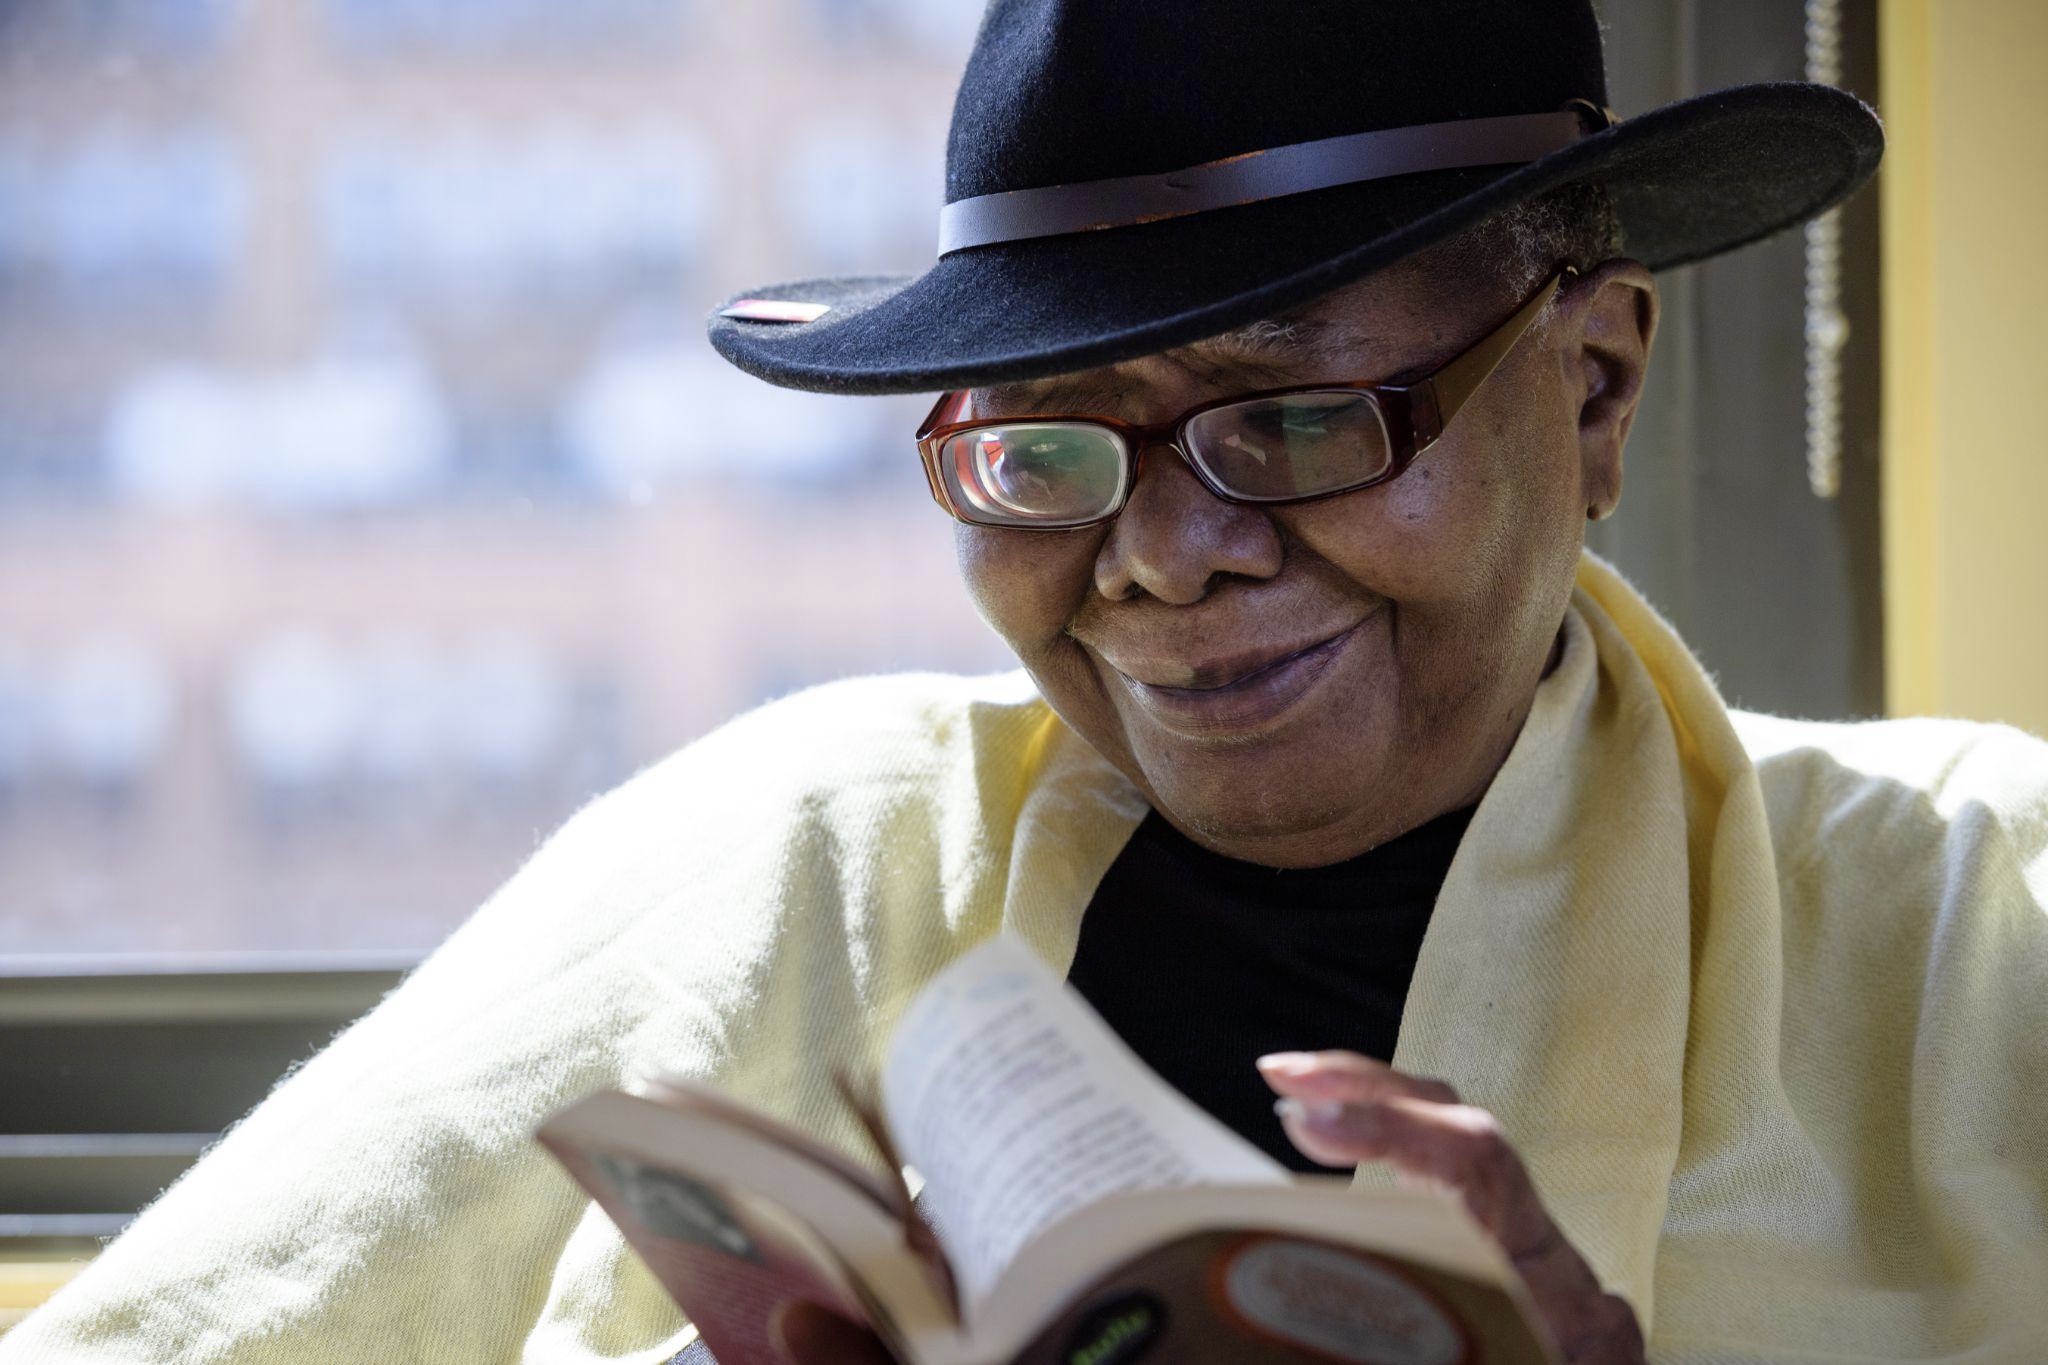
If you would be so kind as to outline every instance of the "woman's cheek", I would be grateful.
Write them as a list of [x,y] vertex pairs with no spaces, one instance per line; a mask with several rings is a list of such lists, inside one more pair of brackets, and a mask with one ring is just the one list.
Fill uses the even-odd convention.
[[985,622],[1022,657],[1029,658],[1058,641],[1093,587],[1094,548],[1101,541],[1099,532],[1045,533],[959,525],[955,533],[956,560],[971,599]]

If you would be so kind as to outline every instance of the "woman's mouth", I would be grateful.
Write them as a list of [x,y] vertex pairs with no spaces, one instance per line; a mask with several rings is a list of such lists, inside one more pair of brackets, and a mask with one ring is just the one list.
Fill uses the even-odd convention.
[[[1242,666],[1192,670],[1196,681],[1183,687],[1143,682],[1117,670],[1117,675],[1133,698],[1150,714],[1169,729],[1197,738],[1241,734],[1277,721],[1309,693],[1359,635],[1363,621],[1306,647]],[[1203,674],[1221,675],[1222,680],[1209,684]]]

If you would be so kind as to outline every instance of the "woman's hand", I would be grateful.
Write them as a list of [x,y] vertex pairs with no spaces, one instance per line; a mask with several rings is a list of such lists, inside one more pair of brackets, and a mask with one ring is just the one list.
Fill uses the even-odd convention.
[[1457,1192],[1476,1221],[1495,1238],[1521,1274],[1545,1322],[1571,1365],[1639,1365],[1644,1359],[1643,1337],[1630,1305],[1603,1290],[1592,1271],[1544,1209],[1528,1173],[1490,1113],[1466,1104],[1443,1082],[1409,1076],[1375,1060],[1351,1052],[1277,1053],[1258,1059],[1260,1072],[1282,1099],[1277,1107],[1291,1141],[1312,1160],[1346,1168],[1367,1160],[1382,1160],[1407,1176],[1432,1181]]
[[[1542,1318],[1572,1365],[1642,1365],[1645,1347],[1633,1311],[1625,1301],[1602,1290],[1594,1274],[1544,1209],[1526,1170],[1489,1113],[1461,1103],[1453,1090],[1442,1082],[1412,1077],[1356,1053],[1279,1053],[1259,1060],[1260,1072],[1282,1098],[1279,1109],[1290,1138],[1303,1153],[1324,1164],[1343,1167],[1381,1159],[1407,1176],[1434,1181],[1457,1192],[1476,1221],[1493,1236],[1520,1272]],[[848,1320],[805,1304],[782,1316],[776,1327],[789,1359],[799,1365],[830,1365],[890,1361],[883,1344]]]
[[786,1359],[794,1365],[895,1365],[893,1358],[881,1340],[864,1327],[823,1306],[807,1302],[786,1303],[776,1315],[771,1329]]

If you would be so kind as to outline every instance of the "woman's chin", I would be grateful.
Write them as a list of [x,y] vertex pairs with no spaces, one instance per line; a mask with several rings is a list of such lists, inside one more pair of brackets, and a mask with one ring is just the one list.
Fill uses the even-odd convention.
[[1259,746],[1219,751],[1205,747],[1201,753],[1141,762],[1154,803],[1178,827],[1221,854],[1276,866],[1313,866],[1337,861],[1373,844],[1408,826],[1400,813],[1370,798],[1390,788],[1370,775],[1380,767],[1376,756],[1323,749],[1313,754],[1254,752]]

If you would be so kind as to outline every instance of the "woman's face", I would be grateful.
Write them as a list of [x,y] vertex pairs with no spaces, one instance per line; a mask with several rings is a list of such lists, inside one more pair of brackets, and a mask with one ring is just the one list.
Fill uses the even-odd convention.
[[[1589,513],[1604,516],[1619,495],[1621,446],[1640,388],[1656,308],[1647,271],[1621,261],[1571,283],[1420,459],[1395,481],[1319,502],[1268,508],[1227,503],[1210,494],[1169,447],[1147,451],[1127,508],[1109,525],[1057,533],[961,526],[957,555],[978,609],[1011,646],[1060,716],[1135,783],[1172,823],[1219,852],[1283,867],[1335,862],[1478,798],[1515,739],[1557,639]],[[976,414],[1093,413],[1152,423],[1210,399],[1289,384],[1426,374],[1502,322],[1519,300],[1495,288],[1451,296],[1427,285],[1424,271],[1395,267],[1328,297],[1275,337],[1219,339],[1112,367],[974,394]]]

